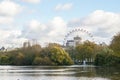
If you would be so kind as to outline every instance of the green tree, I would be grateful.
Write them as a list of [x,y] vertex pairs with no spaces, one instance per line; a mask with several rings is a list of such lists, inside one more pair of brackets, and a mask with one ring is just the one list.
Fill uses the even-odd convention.
[[55,65],[55,63],[50,60],[49,57],[45,57],[43,58],[39,57],[35,57],[34,62],[33,60],[33,65]]
[[43,59],[40,57],[35,57],[34,62],[33,60],[33,65],[39,65],[43,64]]
[[76,59],[81,60],[85,60],[88,59],[86,60],[94,59],[96,54],[96,50],[95,52],[96,48],[97,45],[94,43],[89,41],[85,41],[83,44],[79,44],[76,48],[77,55],[76,53],[75,56],[76,54]]
[[24,61],[24,65],[32,65],[33,61],[35,57],[35,53],[30,53],[32,52],[28,53],[24,53],[25,55]]
[[114,66],[118,65],[120,61],[119,57],[115,56],[113,50],[112,50],[107,47],[103,47],[101,50],[101,51],[98,52],[95,59],[95,65],[102,66]]
[[37,45],[30,46],[26,47],[19,48],[11,51],[3,52],[2,53],[1,55],[0,53],[0,64],[4,64],[17,65],[64,65],[71,64],[73,63],[70,57],[60,46],[61,45],[59,45],[55,43],[54,44],[52,43],[50,44],[46,47],[45,48],[41,48],[41,46],[37,44]]
[[19,65],[23,65],[24,63],[24,61],[25,57],[23,53],[18,53],[16,57],[16,61],[15,59],[16,63],[14,64]]
[[5,55],[1,55],[3,56],[0,56],[0,63],[1,65],[5,65],[10,64],[9,57]]
[[110,48],[114,51],[116,56],[120,57],[120,31],[118,34],[114,36],[112,41],[110,45]]
[[76,57],[77,52],[75,48],[76,47],[70,46],[65,49],[66,51],[67,52],[68,52],[72,60],[74,61]]

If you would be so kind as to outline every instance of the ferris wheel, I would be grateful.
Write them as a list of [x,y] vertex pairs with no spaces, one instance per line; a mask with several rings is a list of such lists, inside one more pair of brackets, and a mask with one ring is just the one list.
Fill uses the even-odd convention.
[[84,40],[89,40],[93,42],[95,42],[94,39],[93,35],[88,31],[84,29],[79,28],[75,28],[73,29],[66,34],[64,38],[63,45],[66,46],[66,44],[67,40],[71,40],[70,39],[75,37],[78,36],[82,38]]

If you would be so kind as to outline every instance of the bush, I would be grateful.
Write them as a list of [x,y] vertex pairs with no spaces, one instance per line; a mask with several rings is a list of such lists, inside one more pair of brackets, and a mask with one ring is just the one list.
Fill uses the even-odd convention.
[[103,52],[98,54],[97,53],[95,60],[95,65],[100,66],[116,66],[120,64],[120,57],[116,56],[115,55],[108,52],[106,53],[107,52]]

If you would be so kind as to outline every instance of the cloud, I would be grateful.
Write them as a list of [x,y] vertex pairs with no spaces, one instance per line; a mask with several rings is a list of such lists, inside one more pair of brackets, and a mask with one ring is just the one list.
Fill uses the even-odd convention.
[[3,1],[1,2],[0,3],[0,16],[14,16],[21,12],[22,11],[22,7],[18,4],[12,1]]
[[13,23],[14,21],[14,17],[22,11],[23,7],[16,3],[12,1],[6,0],[5,1],[1,1],[0,4],[0,24],[8,24],[6,25]]
[[58,35],[56,33],[60,34],[64,34],[66,30],[66,24],[64,20],[60,17],[54,17],[52,20],[51,22],[50,20],[49,27],[51,31],[50,30],[49,35],[54,36]]
[[56,11],[66,10],[70,10],[73,6],[73,4],[71,3],[67,3],[65,4],[58,4],[55,8]]
[[42,31],[46,29],[46,26],[42,24],[38,21],[36,20],[31,20],[27,26],[31,29],[29,30],[31,30],[36,32],[40,30]]
[[23,37],[30,39],[37,39],[37,40],[41,42],[39,43],[52,42],[60,42],[58,41],[63,40],[63,38],[67,29],[66,22],[60,17],[54,17],[53,19],[46,23],[41,23],[37,20],[32,20],[27,23],[26,28],[25,27],[23,33],[25,36]]
[[21,46],[24,41],[28,39],[26,39],[21,37],[19,37],[22,33],[21,34],[21,30],[8,30],[0,29],[0,34],[1,32],[0,37],[1,35],[0,40],[1,44],[0,47],[5,46],[6,48],[9,47]]
[[109,12],[101,10],[97,10],[93,12],[87,16],[80,19],[72,20],[67,24],[74,26],[72,27],[77,27],[75,26],[82,28],[83,28],[89,31],[93,34],[96,39],[97,42],[99,38],[100,40],[98,41],[109,43],[111,38],[111,37],[115,35],[115,33],[120,32],[120,28],[119,30],[120,24],[120,14],[118,13]]
[[14,22],[14,21],[13,17],[10,17],[6,16],[8,17],[4,16],[0,16],[0,24],[10,24]]
[[[0,45],[4,45],[3,44],[15,43],[20,45],[21,44],[26,40],[31,39],[29,40],[36,39],[37,39],[40,44],[42,44],[46,42],[57,42],[62,44],[64,39],[64,37],[68,32],[69,31],[76,28],[81,28],[86,30],[90,32],[89,33],[93,34],[93,37],[97,43],[105,42],[105,43],[109,44],[111,39],[115,33],[119,32],[120,31],[119,26],[120,28],[120,14],[118,13],[109,12],[101,10],[97,10],[86,16],[82,18],[79,18],[73,19],[68,22],[65,22],[65,21],[62,17],[58,16],[52,18],[52,19],[45,23],[40,22],[39,20],[33,19],[27,22],[26,23],[23,28],[23,30],[17,30],[13,29],[9,30],[4,30],[0,29],[1,34],[0,35],[0,42],[4,41],[5,42]],[[7,20],[11,20],[6,22],[12,22],[11,16],[10,19],[3,19],[3,21]],[[0,23],[2,23],[2,19],[0,17]],[[89,37],[86,35],[84,35],[84,37]],[[69,24],[71,25],[66,25]],[[79,34],[81,34],[80,32]],[[4,37],[3,35],[4,33]]]
[[[28,39],[36,39],[42,42],[42,43],[47,42],[58,42],[62,43],[62,42],[64,39],[64,37],[68,32],[69,31],[76,28],[80,28],[86,30],[93,35],[94,41],[96,41],[98,43],[107,42],[105,43],[109,44],[111,39],[115,34],[116,33],[120,31],[119,27],[120,23],[120,14],[109,12],[101,10],[97,10],[93,12],[87,16],[83,17],[84,18],[73,19],[68,22],[65,22],[63,18],[59,17],[55,17],[46,23],[40,23],[40,22],[36,20],[32,20],[28,23],[27,28],[29,32],[29,34],[27,36]],[[83,38],[88,37],[90,38],[90,36],[85,34],[85,36],[84,37],[81,35]],[[26,30],[25,32],[27,32]],[[92,40],[91,38],[90,40]],[[68,25],[69,24],[71,25]]]
[[[0,47],[2,46],[9,47],[7,46],[12,46],[12,45],[16,44],[16,46],[21,44],[21,41],[25,40],[23,39],[25,38],[19,38],[19,37],[21,34],[21,30],[16,30],[15,28],[17,27],[12,27],[13,24],[14,26],[14,20],[17,14],[19,14],[23,9],[24,8],[20,5],[11,0],[4,0],[0,1],[0,37],[1,35],[0,40],[1,44]],[[10,28],[11,26],[12,28],[13,29]]]
[[102,10],[97,10],[95,11],[84,19],[83,18],[83,23],[89,26],[91,26],[98,29],[99,32],[99,29],[103,29],[105,32],[110,33],[114,33],[120,31],[119,26],[120,28],[120,14],[116,13],[108,12],[106,12]]
[[22,1],[30,3],[38,3],[42,0],[22,0]]

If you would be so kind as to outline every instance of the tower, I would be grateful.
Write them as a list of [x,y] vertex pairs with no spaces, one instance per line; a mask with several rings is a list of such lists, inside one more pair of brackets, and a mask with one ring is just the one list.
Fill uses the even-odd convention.
[[78,45],[79,44],[81,44],[81,39],[82,41],[81,37],[77,36],[75,37],[74,38],[74,47]]
[[29,41],[25,42],[24,41],[23,46],[24,48],[32,46],[31,45]]
[[75,36],[73,40],[67,40],[66,45],[68,47],[76,47],[77,45],[82,43],[81,39],[82,41],[81,37],[77,36],[76,37]]

